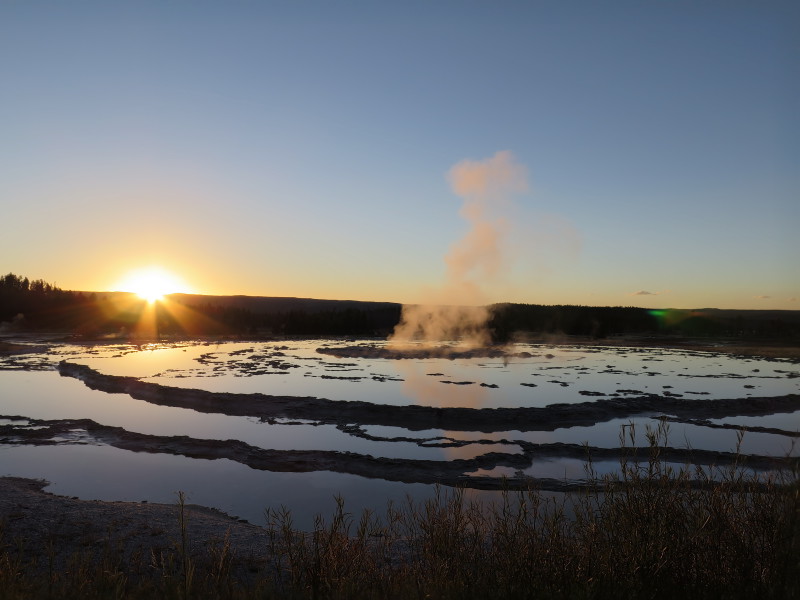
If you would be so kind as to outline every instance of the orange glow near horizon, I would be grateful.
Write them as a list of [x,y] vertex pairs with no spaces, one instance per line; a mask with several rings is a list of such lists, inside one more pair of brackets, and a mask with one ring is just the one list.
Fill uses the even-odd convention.
[[149,300],[144,291],[152,289],[148,287],[136,292],[132,288],[124,289],[125,295],[105,297],[98,300],[98,307],[101,314],[97,324],[102,327],[110,323],[116,324],[109,336],[134,342],[159,339],[163,336],[182,335],[190,336],[225,333],[227,328],[210,317],[163,294],[159,299],[155,290]]
[[194,292],[175,275],[159,267],[151,267],[131,272],[116,285],[118,291],[132,292],[151,303],[161,300],[168,294],[180,292],[187,293]]

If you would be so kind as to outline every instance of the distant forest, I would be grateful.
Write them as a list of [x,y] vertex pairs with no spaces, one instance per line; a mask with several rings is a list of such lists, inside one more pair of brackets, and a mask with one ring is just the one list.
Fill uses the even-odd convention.
[[[176,294],[152,305],[130,293],[66,291],[42,280],[33,280],[10,273],[0,278],[0,333],[31,332],[63,332],[87,338],[136,336],[231,335],[259,337],[284,336],[387,336],[400,319],[402,305],[393,303],[240,296],[212,296]],[[505,303],[493,305],[489,325],[496,342],[508,341],[518,334],[587,336],[599,339],[617,335],[668,335],[783,340],[800,340],[800,311],[727,310],[711,309],[689,310],[653,310],[635,307],[601,307],[558,305],[553,306]]]

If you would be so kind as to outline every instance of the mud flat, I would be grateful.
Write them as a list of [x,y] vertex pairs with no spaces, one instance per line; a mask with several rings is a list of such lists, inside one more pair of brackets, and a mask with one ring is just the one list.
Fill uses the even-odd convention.
[[[147,572],[151,558],[151,552],[172,551],[181,538],[178,504],[90,501],[56,495],[43,491],[48,481],[11,477],[0,477],[0,520],[3,524],[3,543],[22,543],[26,559],[45,574],[52,556],[55,569],[65,569],[75,556],[94,552],[101,555],[106,544],[113,543],[129,565],[143,560]],[[268,552],[267,539],[263,528],[243,522],[214,509],[193,505],[184,506],[191,555],[207,556],[210,549],[229,543],[231,549],[240,560],[235,566],[244,573],[264,565]],[[113,531],[113,540],[108,538]]]
[[[302,420],[331,425],[352,436],[379,441],[421,442],[415,438],[380,438],[368,434],[368,426],[380,425],[420,431],[429,430],[497,432],[524,431],[548,431],[576,425],[589,426],[610,420],[640,416],[705,425],[712,419],[744,415],[757,416],[800,410],[800,395],[719,400],[678,398],[667,395],[645,394],[635,397],[601,398],[576,404],[555,404],[545,407],[468,409],[455,407],[397,406],[316,398],[216,392],[167,386],[130,377],[104,374],[84,365],[63,361],[57,367],[62,376],[76,378],[92,389],[127,395],[157,405],[186,408],[200,412],[257,418],[263,421]],[[134,452],[163,453],[198,459],[227,459],[257,470],[297,473],[327,471],[404,483],[439,484],[493,490],[534,486],[540,490],[563,492],[588,485],[583,479],[570,480],[531,476],[524,473],[535,461],[553,459],[616,461],[633,452],[645,457],[647,448],[604,448],[563,442],[539,443],[516,439],[459,440],[450,436],[426,441],[427,447],[456,448],[469,444],[514,446],[514,451],[491,451],[469,458],[443,460],[379,457],[340,450],[281,450],[260,448],[238,440],[199,439],[186,436],[147,435],[86,420],[36,420],[19,417],[4,417],[11,422],[0,427],[3,443],[38,445],[61,443],[84,443],[103,444]],[[701,465],[726,465],[744,459],[752,469],[767,470],[797,463],[799,459],[756,455],[738,456],[732,452],[666,447],[660,449],[661,459],[677,463]],[[795,438],[798,432],[753,427],[749,429]]]
[[644,394],[636,397],[604,398],[580,403],[554,404],[545,407],[489,408],[434,407],[417,405],[397,406],[358,401],[335,400],[313,397],[278,396],[255,393],[210,392],[202,390],[167,386],[130,377],[103,374],[85,365],[61,361],[57,368],[61,375],[83,381],[89,388],[111,393],[121,393],[158,405],[187,408],[202,412],[259,418],[268,421],[274,419],[307,419],[320,423],[340,425],[353,424],[395,426],[417,431],[431,429],[489,432],[514,430],[527,431],[549,431],[570,426],[588,426],[611,420],[641,415],[667,415],[680,418],[708,419],[741,416],[760,416],[783,412],[792,412],[800,409],[800,394],[771,397],[752,397],[728,399],[687,399],[655,394]]
[[[614,397],[598,392],[586,393],[575,386],[557,397],[580,401],[574,403],[515,407],[493,408],[441,407],[417,404],[407,405],[391,405],[381,401],[384,389],[393,386],[399,389],[402,384],[342,384],[325,382],[324,386],[304,388],[303,395],[291,395],[292,387],[271,386],[271,379],[263,386],[243,387],[239,390],[280,390],[284,395],[257,393],[230,393],[228,385],[236,377],[278,370],[297,373],[304,378],[303,371],[328,374],[331,379],[354,379],[352,365],[359,356],[353,355],[353,361],[333,361],[317,357],[314,347],[303,346],[306,354],[299,354],[300,359],[281,347],[252,347],[241,344],[232,352],[211,348],[189,348],[189,352],[178,350],[184,358],[176,364],[181,367],[196,360],[211,377],[223,372],[232,378],[228,381],[222,380],[217,392],[177,386],[178,381],[165,378],[196,374],[194,368],[172,371],[162,379],[125,376],[132,373],[151,372],[140,368],[117,371],[120,375],[106,374],[104,368],[111,363],[95,359],[94,349],[53,351],[46,355],[48,371],[55,366],[61,376],[80,381],[89,388],[118,396],[104,396],[90,393],[74,382],[61,380],[51,372],[44,376],[48,401],[59,398],[58,391],[62,385],[74,392],[77,399],[90,396],[105,407],[118,402],[121,407],[155,413],[167,413],[146,406],[145,402],[153,405],[188,409],[209,415],[226,415],[251,419],[230,419],[234,421],[258,420],[262,423],[246,423],[247,427],[263,431],[237,439],[224,439],[238,436],[238,430],[205,428],[192,425],[175,430],[172,426],[146,429],[147,433],[135,431],[138,427],[146,427],[137,422],[92,409],[60,412],[57,416],[46,410],[28,415],[25,402],[39,384],[20,390],[17,403],[0,418],[0,446],[24,448],[10,452],[9,456],[32,454],[49,455],[61,452],[64,446],[64,454],[87,455],[114,454],[103,447],[114,448],[139,455],[125,457],[148,463],[188,463],[206,473],[221,465],[233,472],[247,472],[248,481],[280,481],[294,477],[282,473],[310,474],[298,476],[298,480],[311,481],[315,478],[336,480],[336,485],[352,476],[373,480],[362,484],[372,499],[372,490],[385,486],[403,490],[437,484],[491,491],[479,497],[486,498],[495,496],[494,490],[535,488],[547,492],[560,493],[599,485],[586,478],[580,466],[588,459],[603,464],[599,470],[612,473],[617,462],[634,452],[645,461],[649,450],[644,447],[622,449],[605,447],[609,442],[604,433],[593,438],[590,445],[579,444],[581,431],[561,432],[551,436],[537,433],[561,430],[573,426],[590,427],[618,419],[637,419],[637,427],[643,420],[656,419],[684,423],[701,428],[699,435],[704,436],[713,429],[742,429],[766,435],[782,436],[781,443],[797,439],[796,416],[800,406],[800,394],[796,393],[796,371],[789,372],[781,365],[750,365],[740,372],[707,375],[702,370],[695,371],[694,377],[733,377],[737,379],[731,395],[738,393],[743,381],[737,381],[758,367],[763,372],[748,376],[765,380],[795,379],[786,386],[775,388],[764,387],[755,397],[713,399],[706,397],[675,397],[672,381],[657,393],[647,393],[647,386],[621,385]],[[690,464],[708,468],[745,465],[752,470],[771,472],[800,467],[800,458],[782,456],[776,440],[771,438],[762,445],[754,443],[749,446],[751,454],[739,455],[724,451],[732,448],[734,444],[707,442],[711,449],[698,449],[674,447],[659,447],[659,458],[674,465]],[[452,376],[448,370],[450,363],[440,360],[435,365],[436,373],[423,372],[434,368],[422,367],[420,379],[436,388],[446,388],[456,394],[468,393],[471,374],[460,373],[458,363],[452,366]],[[559,375],[564,367],[551,360],[548,347],[532,350],[541,360],[519,362],[524,363],[535,362],[542,365],[537,393],[550,384],[563,383]],[[163,531],[146,533],[166,547],[174,541],[177,509],[174,505],[163,505],[165,513]],[[108,513],[112,520],[129,511],[136,515],[154,505],[134,503],[99,503]],[[50,531],[63,531],[65,541],[69,535],[79,535],[79,529],[69,529],[58,521],[58,509],[46,508],[56,515],[45,522]],[[361,386],[361,394],[356,401],[326,399],[313,394],[328,395],[336,385],[341,385],[339,398],[349,398],[350,389]],[[795,413],[788,419],[732,419],[735,423],[714,422],[725,417],[764,416],[778,413]],[[247,516],[254,523],[259,522],[262,498],[257,498],[259,512],[254,513],[246,506],[235,504],[229,511]],[[69,498],[57,499],[67,503],[63,510],[77,518],[88,505]],[[655,362],[644,362],[642,378],[650,382],[650,389],[658,390],[663,382],[654,385],[647,375],[656,370],[667,371]],[[391,367],[374,366],[367,359],[362,370],[371,376],[371,369],[378,371],[381,377],[388,378],[387,373],[395,374]],[[33,530],[39,531],[34,510],[27,511],[19,510],[17,521],[28,521]],[[238,530],[237,520],[213,513],[214,527],[221,527],[232,524]],[[60,475],[39,469],[14,472],[20,475],[46,476],[54,481]],[[585,376],[587,361],[570,363],[574,375]],[[151,531],[139,525],[131,525],[132,529],[123,531],[133,539],[141,532]],[[224,421],[184,412],[187,421]],[[482,356],[513,357],[521,354],[497,354],[498,348],[489,348]],[[29,368],[32,363],[38,368],[40,363],[26,359],[14,364],[14,368]],[[132,495],[120,496],[127,499],[148,498],[148,493],[137,489]],[[212,494],[201,501],[210,505],[232,506],[224,502],[217,503]],[[295,445],[295,430],[303,430],[304,443]],[[31,498],[45,497],[51,500],[56,497],[43,494],[33,488]],[[635,369],[619,363],[614,373],[627,374],[622,371]],[[692,485],[717,485],[699,477]],[[499,370],[509,368],[498,359],[491,368]],[[715,431],[720,439],[734,438],[733,434]],[[204,513],[198,509],[198,516],[190,517],[198,523],[204,520]],[[204,460],[215,460],[214,468],[207,470]],[[664,357],[647,354],[648,360],[657,361]],[[610,424],[596,429],[610,431],[616,425]],[[625,350],[633,362],[639,358],[631,351]],[[549,390],[540,395],[553,403]],[[600,361],[600,369],[611,371],[611,367]],[[325,425],[318,434],[311,429],[317,425]],[[121,347],[118,353],[140,351]],[[104,354],[113,355],[118,350],[110,347]],[[101,530],[93,534],[95,540],[102,539]],[[768,396],[768,390],[775,390],[781,395]],[[13,375],[19,380],[28,379],[24,374]],[[748,393],[754,386],[744,386],[743,393]],[[419,355],[406,355],[411,359],[426,358]],[[242,541],[242,552],[248,552],[246,542]],[[83,360],[92,361],[91,366],[80,364]],[[142,401],[136,406],[128,397]],[[370,345],[357,346],[359,353]],[[186,382],[194,386],[205,385],[199,382]],[[99,495],[94,497],[114,498],[119,496]],[[107,517],[96,516],[99,524]],[[501,379],[501,393],[507,390]],[[481,432],[494,435],[476,435],[472,432]],[[138,516],[133,516],[129,523],[135,523]],[[558,472],[563,467],[564,476],[559,477]],[[210,532],[200,539],[218,534]],[[28,487],[35,484],[20,484],[23,488]],[[699,395],[706,392],[684,392]],[[464,358],[477,358],[476,353]],[[439,381],[451,384],[439,386]],[[43,529],[37,535],[47,535]],[[115,419],[110,425],[106,418]],[[64,402],[73,397],[65,395]],[[193,489],[189,486],[182,485],[183,489]],[[445,372],[451,379],[443,379]],[[685,377],[680,372],[675,377]],[[514,360],[508,362],[514,368]]]
[[[177,455],[197,459],[227,459],[257,470],[298,473],[320,471],[331,471],[406,483],[439,484],[489,490],[534,487],[541,490],[563,492],[587,487],[585,481],[526,476],[520,472],[536,459],[569,458],[581,460],[618,460],[631,454],[646,455],[648,448],[601,448],[560,442],[541,444],[516,441],[507,443],[521,446],[522,453],[489,452],[472,458],[443,460],[382,458],[350,452],[313,450],[279,450],[259,448],[238,440],[198,439],[186,436],[160,436],[129,431],[124,428],[102,425],[89,419],[40,420],[18,417],[4,417],[13,423],[0,425],[0,436],[5,444],[30,445],[62,445],[66,443],[103,444],[128,451]],[[661,460],[707,466],[745,463],[751,468],[762,470],[800,465],[800,458],[782,458],[748,455],[741,456],[734,453],[665,447],[659,452]],[[517,470],[517,475],[497,477],[468,475],[479,470],[489,471],[498,467],[505,467]],[[456,447],[457,443],[442,445]]]
[[[787,359],[800,362],[800,345],[795,340],[777,341],[748,342],[736,339],[725,339],[691,338],[659,336],[652,337],[642,336],[618,336],[601,340],[586,337],[561,335],[562,336],[530,336],[524,339],[526,343],[543,345],[548,347],[569,346],[601,348],[619,348],[623,347],[652,348],[695,351],[723,354],[746,357],[760,357],[768,359]],[[509,346],[500,345],[474,348],[460,348],[456,346],[381,346],[368,343],[354,346],[326,347],[318,349],[318,353],[344,358],[422,359],[435,358],[528,358],[535,355],[528,352],[512,352]]]
[[502,346],[494,346],[470,348],[464,348],[449,346],[402,346],[398,347],[386,346],[358,345],[360,346],[326,347],[318,348],[316,352],[342,358],[359,358],[415,360],[436,358],[455,359],[490,358],[529,358],[534,355],[526,351],[518,352],[512,352]]

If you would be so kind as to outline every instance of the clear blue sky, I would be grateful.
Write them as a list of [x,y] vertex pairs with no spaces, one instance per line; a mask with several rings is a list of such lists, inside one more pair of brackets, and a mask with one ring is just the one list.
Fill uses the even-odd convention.
[[800,309],[800,3],[716,1],[556,2],[188,2],[0,1],[0,205],[2,212],[0,271],[41,278],[67,289],[111,290],[129,270],[157,263],[201,293],[299,296],[416,302],[445,279],[445,254],[469,229],[446,174],[464,159],[480,161],[506,150],[528,171],[529,191],[514,196],[506,276],[481,284],[487,301],[676,307]]

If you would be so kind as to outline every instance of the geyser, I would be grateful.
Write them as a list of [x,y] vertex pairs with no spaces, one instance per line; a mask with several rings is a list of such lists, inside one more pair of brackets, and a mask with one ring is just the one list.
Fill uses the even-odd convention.
[[465,160],[455,165],[447,174],[452,190],[464,200],[459,214],[469,223],[469,229],[463,237],[453,244],[445,257],[446,279],[441,288],[430,294],[423,304],[403,305],[401,318],[389,340],[391,346],[397,348],[415,341],[430,344],[456,340],[463,348],[485,346],[491,343],[491,333],[486,325],[490,317],[485,289],[488,285],[497,281],[507,269],[508,263],[504,245],[510,226],[506,215],[510,206],[512,195],[528,190],[526,169],[515,161],[510,151],[502,151],[483,161]]

